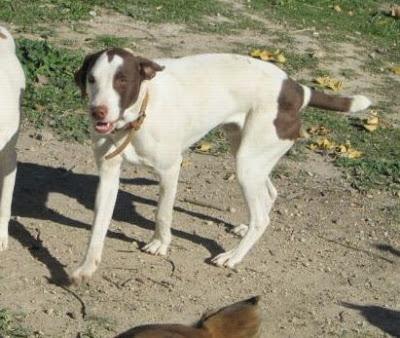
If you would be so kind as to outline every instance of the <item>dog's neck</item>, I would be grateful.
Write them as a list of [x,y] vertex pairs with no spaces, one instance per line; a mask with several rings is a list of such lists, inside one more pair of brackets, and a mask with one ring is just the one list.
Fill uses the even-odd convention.
[[148,104],[149,96],[149,92],[148,85],[147,81],[143,81],[142,85],[140,87],[138,98],[135,103],[126,109],[124,113],[123,119],[122,119],[116,123],[116,130],[132,129],[138,130],[142,124],[146,111]]

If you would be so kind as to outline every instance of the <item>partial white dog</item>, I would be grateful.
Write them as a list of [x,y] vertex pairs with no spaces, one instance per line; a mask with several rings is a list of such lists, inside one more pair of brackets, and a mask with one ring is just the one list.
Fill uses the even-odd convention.
[[[237,247],[215,257],[212,261],[219,266],[233,267],[240,262],[263,233],[269,223],[269,213],[277,195],[269,175],[275,164],[293,144],[300,131],[300,110],[307,106],[347,112],[353,112],[367,108],[371,103],[369,99],[359,95],[351,97],[335,97],[313,90],[290,79],[284,71],[272,64],[244,56],[228,54],[211,54],[190,56],[177,59],[161,59],[153,61],[134,55],[128,50],[113,48],[87,56],[75,77],[83,95],[88,95],[92,126],[92,135],[95,156],[99,170],[100,180],[97,192],[92,234],[84,262],[72,275],[72,280],[78,283],[90,277],[99,265],[106,233],[111,220],[118,190],[121,163],[125,160],[133,164],[145,165],[154,169],[160,180],[160,191],[155,232],[151,240],[142,250],[152,254],[166,255],[171,239],[171,226],[173,207],[183,152],[215,127],[223,125],[232,143],[232,148],[236,160],[237,178],[243,191],[250,215],[248,226],[239,226],[235,231],[244,236]],[[132,128],[139,129],[132,135]]]
[[25,77],[21,66],[15,54],[15,44],[11,35],[5,28],[0,26],[0,251],[5,250],[8,244],[8,226],[11,214],[11,206],[16,174],[16,154],[15,147],[17,140],[20,117],[20,105],[23,91],[25,87]]

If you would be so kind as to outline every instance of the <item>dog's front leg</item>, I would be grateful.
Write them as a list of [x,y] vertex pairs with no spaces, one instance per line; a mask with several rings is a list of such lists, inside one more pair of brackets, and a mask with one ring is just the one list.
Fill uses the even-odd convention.
[[156,225],[155,232],[150,242],[142,248],[144,251],[155,255],[166,255],[171,239],[171,228],[173,209],[174,202],[176,194],[181,162],[181,158],[179,158],[173,166],[166,170],[156,170],[160,178],[160,191],[157,214],[156,215]]
[[94,220],[91,237],[85,258],[82,264],[72,275],[72,282],[78,284],[90,278],[97,268],[100,262],[105,238],[112,216],[116,200],[119,184],[120,170],[122,159],[118,158],[110,160],[104,160],[98,164],[100,180],[96,194],[95,211]]

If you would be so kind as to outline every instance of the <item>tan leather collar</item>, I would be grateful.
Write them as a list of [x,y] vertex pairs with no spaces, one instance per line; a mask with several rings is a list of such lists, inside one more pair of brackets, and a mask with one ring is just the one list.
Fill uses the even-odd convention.
[[146,116],[146,110],[148,103],[149,96],[147,90],[146,92],[140,108],[138,118],[135,120],[127,124],[123,129],[128,131],[128,134],[123,143],[118,146],[114,151],[109,154],[105,156],[105,159],[108,160],[113,158],[120,154],[128,145],[132,140],[134,135],[135,131],[139,130]]

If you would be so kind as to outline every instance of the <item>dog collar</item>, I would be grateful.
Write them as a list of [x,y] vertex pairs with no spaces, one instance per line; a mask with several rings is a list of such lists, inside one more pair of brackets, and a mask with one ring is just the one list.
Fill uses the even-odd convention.
[[146,116],[146,110],[148,103],[149,96],[147,90],[141,105],[137,119],[127,124],[123,129],[118,129],[121,130],[127,130],[128,134],[124,141],[115,150],[109,154],[105,156],[105,159],[108,160],[113,158],[120,154],[128,145],[132,140],[135,132],[139,130]]

